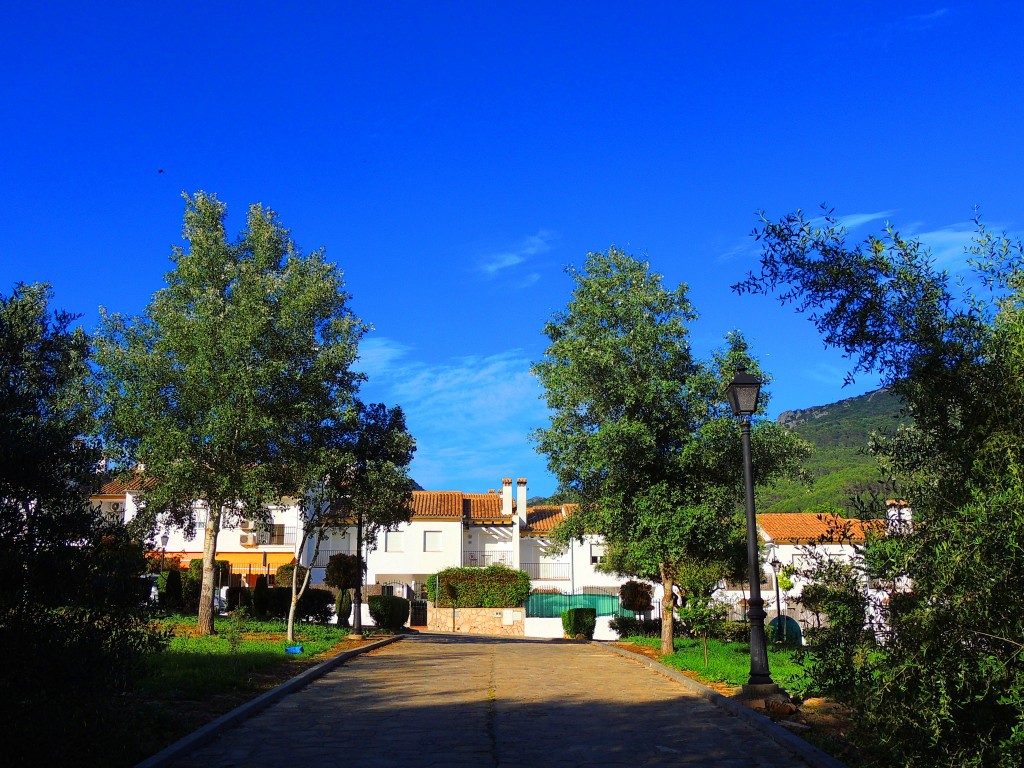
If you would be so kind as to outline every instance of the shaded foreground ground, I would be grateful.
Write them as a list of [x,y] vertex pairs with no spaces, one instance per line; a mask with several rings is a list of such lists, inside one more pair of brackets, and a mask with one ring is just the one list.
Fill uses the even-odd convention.
[[383,766],[501,766],[505,768],[552,765],[575,766],[797,766],[806,764],[799,756],[665,676],[593,645],[431,635],[420,635],[358,657],[180,759],[176,765],[267,766],[309,762]]

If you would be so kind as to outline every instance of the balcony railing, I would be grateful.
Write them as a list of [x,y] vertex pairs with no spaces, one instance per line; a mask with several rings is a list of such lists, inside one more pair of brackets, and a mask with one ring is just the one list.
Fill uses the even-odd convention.
[[256,531],[258,545],[287,545],[294,546],[296,542],[296,527],[291,527],[275,526],[275,530],[271,531]]
[[552,563],[542,562],[540,563],[521,563],[521,570],[525,571],[532,580],[570,580],[570,563]]
[[493,565],[503,565],[511,567],[513,561],[512,550],[504,551],[500,550],[498,551],[467,551],[463,553],[463,566],[470,567],[487,567]]
[[318,568],[327,566],[331,556],[338,554],[344,554],[355,555],[355,552],[347,549],[321,549],[313,563],[313,567]]

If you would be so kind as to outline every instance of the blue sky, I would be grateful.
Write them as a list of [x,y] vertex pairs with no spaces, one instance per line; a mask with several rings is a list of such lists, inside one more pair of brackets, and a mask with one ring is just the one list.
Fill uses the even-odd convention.
[[1024,14],[1015,3],[700,4],[544,3],[303,3],[300,11],[265,2],[186,4],[7,2],[0,12],[0,181],[6,213],[0,256],[0,292],[20,281],[50,281],[59,307],[80,313],[92,329],[99,307],[137,314],[162,284],[171,245],[181,243],[182,190],[215,192],[229,207],[229,227],[236,232],[251,201],[272,206],[307,252],[322,246],[344,270],[355,311],[376,328],[363,344],[364,398],[403,406],[419,446],[412,474],[426,488],[480,491],[499,486],[501,476],[528,477],[531,494],[549,494],[555,483],[526,437],[547,418],[528,365],[544,353],[543,323],[570,298],[564,267],[612,244],[646,257],[669,284],[688,283],[700,318],[692,327],[696,351],[706,355],[730,329],[743,329],[773,376],[771,413],[833,401],[874,388],[867,378],[843,389],[844,360],[824,347],[807,321],[768,299],[735,296],[728,288],[758,263],[751,236],[759,209],[774,217],[828,203],[862,236],[891,220],[905,234],[919,235],[951,269],[959,269],[975,205],[997,229],[1024,230],[1021,34]]

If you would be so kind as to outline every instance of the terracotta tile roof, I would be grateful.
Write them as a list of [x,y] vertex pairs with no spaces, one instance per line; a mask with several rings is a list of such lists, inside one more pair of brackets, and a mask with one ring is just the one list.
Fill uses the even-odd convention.
[[152,478],[144,478],[138,473],[125,477],[117,476],[103,484],[95,496],[116,496],[123,497],[128,492],[136,493],[153,487],[156,481]]
[[463,494],[463,503],[466,517],[471,519],[478,520],[484,519],[489,520],[507,519],[510,524],[512,518],[503,518],[502,511],[502,500],[500,494],[478,493]]
[[833,541],[839,539],[852,542],[864,542],[866,530],[884,527],[885,521],[863,521],[853,518],[841,518],[835,515],[810,513],[768,513],[757,515],[758,528],[776,543],[806,544],[826,540]]
[[527,524],[523,531],[532,533],[549,532],[559,523],[566,518],[567,514],[563,514],[563,505],[544,505],[530,508],[527,511]]
[[413,491],[412,508],[412,518],[447,518],[460,519],[463,514],[463,493],[455,491]]

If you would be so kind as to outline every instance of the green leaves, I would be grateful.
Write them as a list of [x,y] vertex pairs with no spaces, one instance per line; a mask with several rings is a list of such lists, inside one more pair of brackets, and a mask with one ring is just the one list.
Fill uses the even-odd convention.
[[[616,571],[664,582],[671,601],[672,581],[694,564],[731,563],[742,550],[742,527],[733,514],[743,491],[739,429],[724,400],[724,388],[738,365],[759,373],[741,333],[729,334],[726,348],[705,362],[693,357],[687,324],[697,319],[684,284],[669,290],[647,264],[613,247],[605,253],[589,253],[583,270],[567,269],[576,283],[566,310],[556,313],[544,329],[550,343],[543,358],[533,366],[551,413],[551,425],[533,434],[562,488],[580,502],[580,508],[555,534],[564,540],[587,532],[603,534],[609,545],[609,561]],[[755,466],[762,483],[795,469],[806,450],[802,443],[775,425],[761,423],[755,429]]]

